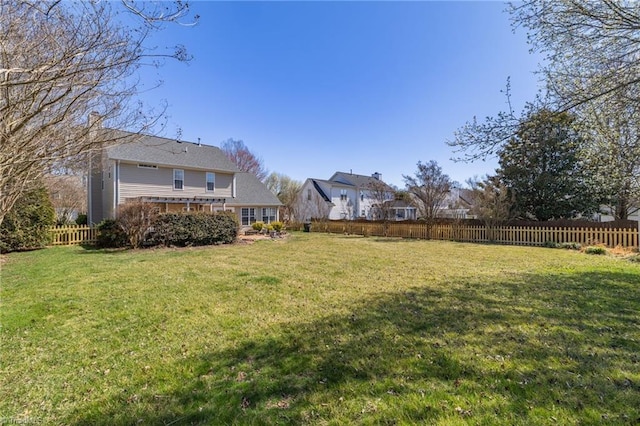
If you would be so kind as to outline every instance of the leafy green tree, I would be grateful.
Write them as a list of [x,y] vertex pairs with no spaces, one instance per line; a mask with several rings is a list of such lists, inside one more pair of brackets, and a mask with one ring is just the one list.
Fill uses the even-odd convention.
[[49,228],[55,224],[55,212],[46,189],[43,186],[24,192],[22,197],[17,200],[0,225],[0,252],[6,252],[35,249],[45,247],[49,241]]
[[509,189],[513,197],[515,213],[519,216],[543,220],[562,218],[571,218],[596,211],[598,207],[597,201],[591,190],[588,172],[580,156],[585,143],[574,125],[576,119],[568,113],[555,113],[549,110],[543,109],[529,115],[528,120],[520,125],[516,134],[499,152],[499,164],[498,177]]

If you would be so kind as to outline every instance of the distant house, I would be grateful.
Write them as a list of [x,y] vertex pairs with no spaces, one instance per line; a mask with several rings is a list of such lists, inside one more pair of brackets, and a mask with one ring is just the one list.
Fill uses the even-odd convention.
[[[394,189],[382,181],[380,173],[375,173],[369,176],[343,172],[337,172],[327,180],[311,178],[307,179],[302,186],[296,208],[300,220],[306,221],[312,218],[324,218],[334,220],[342,219],[349,220],[360,218],[371,220],[380,218],[381,205],[385,207],[394,200]],[[394,214],[394,218],[401,217]]]
[[[96,224],[107,218],[115,218],[118,206],[132,200],[154,203],[160,212],[193,211],[227,211],[235,213],[241,226],[247,227],[259,220],[268,223],[278,220],[278,208],[281,204],[275,195],[270,192],[264,184],[251,174],[242,172],[231,162],[219,148],[198,143],[186,142],[146,135],[132,137],[130,142],[108,147],[99,151],[91,158],[88,185],[88,223]],[[127,132],[104,129],[121,135]]]
[[473,205],[473,191],[469,189],[453,187],[448,193],[441,210],[438,213],[438,217],[458,219],[472,219],[476,217],[470,212]]
[[[612,208],[602,205],[599,213],[594,214],[593,219],[599,222],[608,222],[616,220],[611,209]],[[636,221],[640,221],[640,207],[632,207],[628,216],[628,220]]]
[[405,200],[399,200],[396,199],[385,202],[388,204],[388,208],[391,213],[391,219],[396,221],[413,220],[417,220],[417,209],[414,204]]

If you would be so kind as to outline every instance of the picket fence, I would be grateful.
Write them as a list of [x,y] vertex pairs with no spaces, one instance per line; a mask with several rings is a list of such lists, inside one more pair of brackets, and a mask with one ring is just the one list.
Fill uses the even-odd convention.
[[79,245],[84,244],[91,245],[96,242],[97,228],[85,225],[69,225],[65,226],[50,227],[49,231],[50,237],[50,245]]
[[[583,245],[601,244],[612,248],[617,246],[635,248],[639,246],[640,240],[638,229],[628,228],[613,229],[609,228],[559,227],[526,227],[522,226],[500,227],[492,229],[482,226],[471,226],[456,224],[432,225],[399,222],[389,224],[342,221],[314,221],[311,225],[311,232],[322,232],[371,236],[379,236],[473,242],[536,246],[542,246],[550,242],[559,243],[577,243]],[[97,231],[96,227],[68,225],[50,228],[51,245],[76,245],[85,244],[90,245],[96,242]]]
[[639,247],[639,233],[637,228],[617,229],[604,228],[566,227],[537,227],[515,226],[498,227],[491,229],[484,226],[473,226],[454,224],[431,225],[411,223],[374,223],[339,221],[319,221],[311,223],[311,232],[342,233],[369,236],[379,236],[471,242],[491,243],[534,246],[541,246],[551,243],[577,243],[583,245],[593,245],[600,244],[611,248],[619,246],[632,248]]

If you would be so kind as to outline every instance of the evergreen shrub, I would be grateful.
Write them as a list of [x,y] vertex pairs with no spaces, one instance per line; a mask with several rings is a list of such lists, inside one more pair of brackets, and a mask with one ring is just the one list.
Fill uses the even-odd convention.
[[101,248],[124,248],[130,246],[129,240],[126,233],[120,225],[117,220],[111,219],[105,219],[97,225],[96,247]]
[[13,207],[5,216],[0,228],[0,252],[5,253],[9,252],[36,249],[45,247],[50,242],[49,228],[55,224],[55,211],[45,188],[41,187],[27,192],[17,201]]
[[195,246],[232,243],[238,235],[238,223],[234,215],[223,212],[211,213],[198,212],[194,213],[165,213],[158,215],[153,224],[153,229],[146,244],[150,245],[179,246]]

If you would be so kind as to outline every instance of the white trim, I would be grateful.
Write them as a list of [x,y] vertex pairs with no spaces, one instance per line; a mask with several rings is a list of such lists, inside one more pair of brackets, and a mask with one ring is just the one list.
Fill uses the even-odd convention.
[[113,186],[113,213],[115,217],[119,200],[119,193],[120,165],[120,160],[116,160],[114,169]]
[[234,173],[232,181],[232,198],[236,198],[236,176]]

